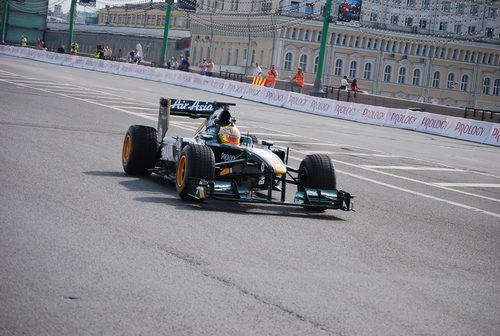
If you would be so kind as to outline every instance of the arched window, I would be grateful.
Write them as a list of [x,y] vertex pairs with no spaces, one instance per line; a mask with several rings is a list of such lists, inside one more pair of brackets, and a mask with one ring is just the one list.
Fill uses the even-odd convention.
[[342,76],[342,71],[343,63],[342,59],[337,59],[335,63],[334,75],[337,76]]
[[439,71],[435,71],[433,75],[432,84],[432,88],[439,88],[440,84],[440,73]]
[[351,61],[350,66],[349,73],[349,77],[352,79],[356,78],[357,70],[357,61]]
[[420,81],[421,73],[420,69],[414,69],[413,74],[413,79],[412,83],[414,86],[418,86],[420,85]]
[[493,95],[497,95],[496,96],[500,95],[500,79],[496,79],[494,82],[493,87]]
[[399,69],[398,80],[398,84],[405,84],[406,82],[406,67],[402,67]]
[[314,63],[314,67],[313,71],[315,74],[318,70],[319,56],[319,55],[315,57]]
[[308,56],[306,54],[302,54],[300,57],[300,60],[299,65],[305,73],[306,71],[307,73],[307,68]]
[[490,82],[491,82],[490,78],[484,78],[483,83],[482,93],[485,95],[489,95],[490,93]]
[[384,82],[390,82],[391,80],[392,67],[390,65],[386,65],[384,69]]
[[469,76],[465,74],[462,76],[461,83],[461,89],[460,87],[461,91],[462,91],[466,92],[468,87]]
[[372,63],[366,63],[364,68],[364,72],[363,79],[367,80],[371,80]]
[[292,66],[292,62],[293,56],[291,52],[289,52],[285,54],[284,65],[284,69],[287,70],[291,70]]
[[454,73],[449,73],[448,75],[447,84],[447,88],[451,88],[450,89],[455,87],[455,77]]

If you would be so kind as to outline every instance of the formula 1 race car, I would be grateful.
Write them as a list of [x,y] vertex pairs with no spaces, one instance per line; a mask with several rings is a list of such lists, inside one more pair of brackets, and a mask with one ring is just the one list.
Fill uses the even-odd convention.
[[[174,182],[178,193],[182,199],[203,201],[207,197],[221,200],[301,206],[307,209],[319,211],[330,209],[352,210],[351,200],[353,196],[344,191],[336,189],[336,178],[333,163],[326,154],[310,154],[304,158],[297,169],[288,165],[288,149],[276,148],[271,141],[263,141],[259,145],[255,136],[250,134],[241,135],[235,125],[235,120],[228,110],[232,103],[208,102],[160,98],[158,128],[139,125],[130,126],[125,136],[122,153],[123,170],[129,175],[147,175],[154,173]],[[185,138],[178,136],[166,136],[171,115],[205,119],[196,131],[193,138]],[[293,202],[285,202],[286,188],[288,183],[298,185]],[[273,198],[274,191],[280,194],[280,201]]]

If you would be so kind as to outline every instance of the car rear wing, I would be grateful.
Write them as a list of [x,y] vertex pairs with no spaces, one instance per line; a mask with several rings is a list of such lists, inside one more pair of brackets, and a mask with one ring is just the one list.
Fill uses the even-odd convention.
[[161,142],[169,127],[169,123],[170,115],[186,116],[192,118],[208,118],[219,109],[228,110],[228,106],[237,105],[233,103],[221,102],[209,102],[189,100],[164,98],[160,98],[160,103],[157,133],[158,135],[158,142]]

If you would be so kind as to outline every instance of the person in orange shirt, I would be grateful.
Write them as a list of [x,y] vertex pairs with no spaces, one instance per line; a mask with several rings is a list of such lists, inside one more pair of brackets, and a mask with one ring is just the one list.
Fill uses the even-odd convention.
[[274,65],[273,64],[268,74],[268,75],[266,83],[267,86],[273,88],[275,87],[276,81],[278,74]]
[[298,69],[297,73],[294,77],[292,81],[292,92],[296,92],[301,93],[304,85],[304,73],[301,67],[298,67]]

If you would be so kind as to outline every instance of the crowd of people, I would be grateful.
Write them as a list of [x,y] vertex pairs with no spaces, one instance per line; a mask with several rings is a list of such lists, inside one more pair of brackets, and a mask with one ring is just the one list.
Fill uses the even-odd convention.
[[348,89],[354,92],[355,93],[359,90],[357,82],[357,79],[350,79],[346,76],[343,76],[342,80],[341,78],[341,83],[339,89],[344,90],[348,90]]
[[166,66],[168,69],[185,71],[189,71],[190,64],[189,59],[189,57],[184,55],[180,55],[178,60],[175,56],[173,56],[167,61]]

